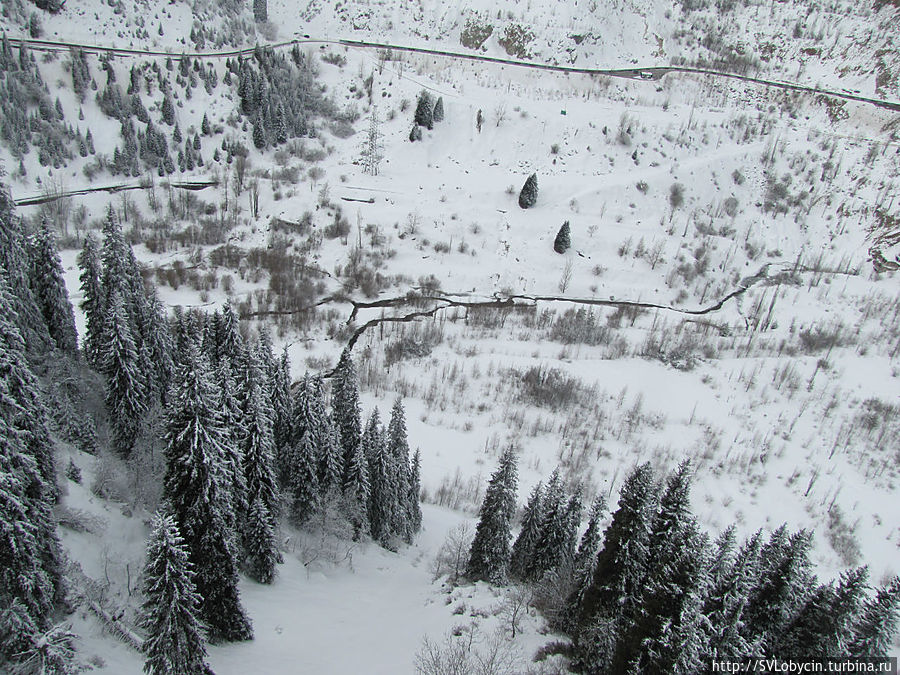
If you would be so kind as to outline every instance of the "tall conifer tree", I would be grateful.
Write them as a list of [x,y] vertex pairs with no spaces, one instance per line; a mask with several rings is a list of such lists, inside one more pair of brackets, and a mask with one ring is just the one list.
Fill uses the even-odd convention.
[[514,448],[510,446],[502,453],[498,467],[491,477],[480,510],[476,532],[470,550],[466,576],[474,580],[484,580],[492,582],[502,582],[507,576],[510,557],[511,521],[514,516],[517,484],[517,461]]

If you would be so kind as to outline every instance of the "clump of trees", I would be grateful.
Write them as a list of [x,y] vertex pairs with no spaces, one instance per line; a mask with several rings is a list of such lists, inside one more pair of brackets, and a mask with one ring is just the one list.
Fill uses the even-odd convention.
[[634,468],[622,486],[617,507],[601,535],[601,519],[607,505],[601,496],[591,504],[586,530],[576,538],[583,506],[578,486],[567,493],[557,470],[544,485],[539,483],[529,496],[515,543],[509,548],[516,487],[515,454],[507,449],[490,480],[469,555],[468,578],[503,583],[510,577],[534,588],[535,603],[555,627],[573,637],[569,652],[575,672],[606,674],[630,672],[694,673],[702,670],[705,658],[740,658],[750,654],[770,654],[780,658],[886,656],[900,621],[900,577],[870,594],[867,566],[853,568],[829,583],[817,580],[809,556],[813,533],[803,530],[792,533],[783,525],[765,538],[761,530],[739,543],[732,525],[712,543],[690,510],[691,464],[685,460],[660,483],[648,462]]

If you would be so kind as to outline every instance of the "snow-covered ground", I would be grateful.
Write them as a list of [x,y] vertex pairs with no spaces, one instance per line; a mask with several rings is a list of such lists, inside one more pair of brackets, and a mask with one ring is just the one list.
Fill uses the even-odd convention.
[[[648,459],[662,472],[689,455],[698,467],[693,509],[711,534],[736,521],[740,535],[780,525],[816,528],[813,556],[821,579],[832,578],[852,563],[844,539],[828,535],[849,530],[876,583],[896,573],[900,531],[896,510],[900,377],[896,272],[875,273],[868,249],[886,235],[885,259],[896,256],[898,151],[896,114],[861,104],[789,95],[730,80],[670,74],[658,82],[609,80],[411,54],[382,62],[377,52],[316,43],[305,45],[338,107],[359,112],[354,135],[343,138],[326,131],[305,145],[323,156],[250,152],[250,173],[260,180],[260,218],[251,219],[247,192],[228,242],[245,249],[269,247],[272,216],[296,223],[309,211],[314,235],[323,233],[340,206],[350,232],[310,248],[307,261],[327,272],[325,295],[338,291],[354,247],[388,279],[378,297],[402,296],[431,275],[455,298],[480,300],[517,294],[638,301],[687,310],[709,307],[743,286],[749,290],[702,317],[658,309],[622,319],[599,346],[560,343],[541,313],[561,313],[574,305],[540,302],[532,313],[479,319],[460,309],[443,310],[432,323],[389,325],[366,332],[353,349],[363,375],[365,409],[387,411],[397,393],[405,396],[411,445],[423,451],[423,486],[430,501],[457,477],[459,511],[427,504],[423,534],[414,546],[395,554],[360,545],[348,559],[311,570],[289,552],[273,588],[243,582],[241,591],[257,632],[252,643],[209,648],[216,673],[410,672],[420,643],[476,619],[488,635],[497,625],[502,592],[479,585],[451,591],[432,581],[430,563],[448,531],[471,515],[500,449],[512,441],[521,448],[519,501],[560,462],[568,476],[614,498],[629,467]],[[243,44],[308,34],[315,38],[362,38],[458,51],[467,19],[493,26],[482,53],[508,57],[497,40],[512,23],[531,28],[527,55],[537,61],[610,68],[716,56],[698,40],[711,35],[759,62],[751,73],[899,100],[897,52],[888,23],[893,11],[845,2],[809,9],[806,3],[746,3],[723,15],[654,0],[595,3],[308,2],[269,1],[270,23]],[[225,19],[204,3],[107,3],[68,0],[64,14],[43,18],[44,38],[191,52],[191,28],[253,25],[248,9]],[[64,505],[103,517],[104,526],[92,535],[62,531],[71,557],[126,604],[143,551],[146,513],[129,514],[71,483]],[[231,279],[232,289],[159,286],[167,305],[216,307],[228,297],[256,311],[268,274],[213,266],[208,257],[216,247],[189,244],[161,252],[135,247],[142,263],[167,271],[177,262]],[[334,301],[302,332],[286,324],[276,330],[276,348],[287,344],[295,376],[333,365],[347,338],[348,302]],[[222,84],[210,96],[199,87],[176,103],[181,130],[198,129],[204,113],[223,130],[202,141],[206,161],[227,136],[253,147],[248,131],[229,124],[238,96]],[[62,58],[40,62],[45,80],[75,125],[92,129],[98,152],[113,154],[120,126],[102,114],[91,96],[78,106]],[[25,177],[8,177],[15,198],[38,194],[51,182],[68,190],[119,181],[109,175],[86,179],[80,157],[56,172],[42,167],[31,152]],[[138,208],[145,231],[164,220],[178,232],[187,224],[166,208],[166,190],[158,185],[159,213],[142,191],[78,199],[94,225],[108,206]],[[522,373],[533,367],[556,368],[579,381],[581,394],[559,409],[535,406],[522,392]],[[85,655],[101,655],[107,673],[139,673],[141,659],[80,613],[74,617]],[[685,333],[696,338],[692,370],[640,355],[650,340]],[[446,117],[417,144],[407,141],[416,98],[423,87],[443,99]],[[367,175],[358,159],[370,116],[376,107],[385,151],[378,176]],[[430,354],[389,363],[384,349],[406,336],[421,340],[425,326],[435,332]],[[526,660],[547,639],[532,616],[517,644]],[[517,207],[518,190],[533,171],[539,176],[539,203],[527,212]],[[75,249],[62,251],[72,302],[80,300]],[[572,224],[572,251],[554,254],[552,240],[566,219]],[[127,83],[130,65],[152,59],[119,57],[113,61],[119,83]],[[192,174],[232,180],[233,170],[212,163]],[[196,194],[212,206],[226,200],[224,184]],[[412,309],[361,309],[355,326],[373,318]],[[599,327],[615,324],[613,308],[593,309]],[[274,176],[283,167],[297,167],[297,183]],[[91,483],[93,459],[74,455]],[[12,36],[25,33],[8,17],[2,24]],[[105,77],[93,58],[91,70],[101,87]],[[326,54],[346,58],[344,66],[324,62]],[[290,238],[297,254],[307,235]],[[373,107],[363,92],[371,75]],[[19,165],[2,149],[8,171]],[[221,83],[225,62],[213,61]]]

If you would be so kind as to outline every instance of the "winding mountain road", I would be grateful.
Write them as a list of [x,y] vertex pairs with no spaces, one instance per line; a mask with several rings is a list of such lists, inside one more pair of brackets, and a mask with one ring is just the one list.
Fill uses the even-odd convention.
[[[869,104],[886,109],[900,112],[900,102],[885,100],[795,83],[761,78],[718,70],[679,66],[661,66],[655,65],[621,69],[583,68],[529,62],[468,53],[365,41],[341,39],[336,40],[305,37],[259,45],[263,49],[281,49],[303,44],[342,45],[350,48],[387,50],[414,53],[564,73],[598,75],[638,81],[656,82],[668,74],[697,74],[743,81],[748,83],[806,94],[819,95]],[[179,58],[185,56],[192,58],[232,58],[251,55],[257,47],[221,51],[189,52],[158,51],[84,44],[19,37],[6,37],[11,46],[25,45],[36,51],[62,51],[79,48],[86,53],[102,53],[121,56],[146,56]]]

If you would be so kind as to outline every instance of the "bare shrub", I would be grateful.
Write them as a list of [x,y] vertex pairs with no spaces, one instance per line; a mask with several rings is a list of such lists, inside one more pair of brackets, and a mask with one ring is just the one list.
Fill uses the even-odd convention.
[[462,45],[470,49],[476,50],[481,48],[493,32],[493,26],[489,23],[483,23],[474,18],[468,18],[460,34],[460,41]]
[[473,623],[468,626],[458,627],[445,636],[441,643],[434,642],[426,636],[415,658],[415,669],[419,675],[512,675],[521,671],[520,658],[513,641],[507,639],[502,628],[489,636],[484,636],[477,625]]
[[839,506],[835,505],[829,510],[826,536],[830,544],[841,560],[843,564],[849,567],[857,565],[861,556],[860,546],[856,534],[856,523],[852,524],[846,522]]
[[446,575],[450,583],[455,585],[464,574],[468,559],[468,554],[473,536],[470,524],[464,522],[451,529],[432,561],[430,568],[433,582]]
[[415,323],[402,328],[400,337],[388,343],[385,347],[385,366],[390,366],[402,360],[409,358],[419,358],[428,356],[436,345],[440,344],[443,338],[443,332],[437,324],[433,323],[422,324]]
[[576,402],[582,394],[583,388],[581,381],[556,368],[550,368],[543,366],[533,366],[524,372],[514,371],[515,375],[520,378],[521,394],[523,399],[536,406],[549,408],[555,410],[568,406]]
[[610,330],[607,326],[601,325],[593,311],[583,308],[567,310],[553,321],[550,331],[550,339],[565,344],[577,344],[598,345],[608,343]]

